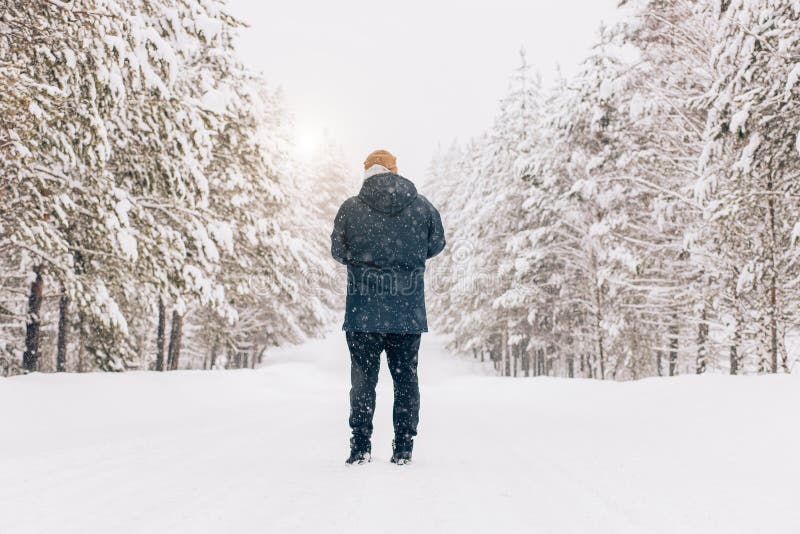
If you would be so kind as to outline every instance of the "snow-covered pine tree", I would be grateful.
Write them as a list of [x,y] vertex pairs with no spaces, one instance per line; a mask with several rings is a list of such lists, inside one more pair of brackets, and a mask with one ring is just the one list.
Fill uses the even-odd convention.
[[485,151],[489,156],[483,161],[491,163],[482,173],[486,190],[475,224],[483,244],[479,249],[484,272],[496,268],[496,278],[490,292],[487,312],[505,318],[500,336],[505,341],[501,350],[506,357],[502,372],[507,375],[530,374],[532,370],[533,355],[544,357],[544,352],[551,352],[552,347],[544,343],[536,328],[537,324],[529,324],[532,295],[536,293],[535,279],[529,269],[540,266],[530,264],[518,255],[525,247],[515,239],[522,229],[521,223],[530,222],[522,215],[530,206],[523,206],[530,194],[529,188],[536,186],[524,178],[519,163],[540,147],[539,131],[541,123],[541,83],[538,75],[532,77],[525,53],[522,49],[520,65],[512,78],[510,90],[501,103],[500,112]]
[[455,334],[455,347],[471,352],[478,356],[488,351],[500,374],[513,375],[530,372],[529,346],[531,342],[531,331],[523,311],[517,271],[523,268],[511,244],[518,229],[526,184],[522,179],[517,163],[525,151],[531,151],[536,144],[536,125],[539,121],[541,90],[538,78],[533,78],[523,50],[520,65],[512,78],[507,96],[502,100],[494,128],[485,136],[471,141],[464,149],[456,145],[435,159],[430,170],[431,196],[440,207],[449,232],[449,246],[432,271],[435,314],[441,317],[436,326]]
[[474,241],[466,233],[466,218],[468,214],[464,208],[477,179],[473,155],[478,154],[479,141],[473,140],[464,147],[455,141],[447,150],[440,150],[431,163],[425,181],[425,186],[428,196],[439,209],[447,232],[448,245],[440,256],[434,259],[431,267],[427,269],[428,290],[432,307],[431,318],[432,324],[442,332],[454,333],[454,344],[460,350],[471,352],[484,358],[486,347],[481,346],[481,337],[474,327],[480,317],[469,299],[471,289],[466,288],[471,279],[464,273],[472,264]]
[[[4,276],[0,292],[0,346],[6,371],[26,351],[25,364],[31,370],[41,367],[43,317],[48,317],[47,349],[57,344],[57,368],[122,370],[132,365],[150,365],[156,347],[156,363],[179,366],[183,333],[196,330],[192,320],[185,324],[185,311],[204,311],[234,322],[240,311],[226,293],[233,285],[221,265],[244,256],[253,270],[275,276],[300,259],[312,265],[320,254],[306,255],[291,224],[302,191],[296,184],[282,129],[286,114],[260,91],[261,80],[243,71],[233,51],[233,35],[239,23],[225,13],[223,2],[204,0],[182,2],[137,0],[42,2],[10,2],[0,23],[1,76],[14,93],[3,101],[0,243]],[[267,336],[273,343],[318,331],[325,306],[317,299],[302,299],[290,291],[270,306],[268,316],[258,315],[247,331],[278,332]],[[233,189],[252,193],[257,208],[247,213]],[[255,242],[251,256],[242,243]],[[300,286],[298,275],[291,275],[295,288]]]
[[[234,311],[228,307],[223,288],[216,279],[220,255],[232,252],[229,227],[210,208],[209,176],[216,134],[223,124],[215,115],[224,96],[218,85],[236,73],[238,66],[233,53],[232,34],[239,23],[226,13],[219,2],[192,1],[175,5],[171,2],[147,2],[145,6],[131,0],[130,33],[141,38],[141,42],[134,42],[128,62],[137,82],[120,95],[126,105],[114,125],[122,133],[111,167],[118,186],[127,192],[133,230],[130,244],[136,248],[136,284],[139,303],[147,302],[146,311],[159,313],[159,326],[155,337],[162,338],[162,326],[172,317],[171,337],[181,334],[185,314],[191,303],[213,306],[225,317],[233,317]],[[171,339],[166,357],[157,356],[156,367],[178,368],[180,360],[181,339]]]
[[[797,323],[799,296],[797,289],[798,265],[797,242],[800,237],[800,182],[797,177],[800,163],[800,5],[797,1],[776,2],[768,0],[734,1],[717,4],[719,16],[719,43],[714,50],[714,68],[705,148],[701,163],[704,174],[697,188],[707,200],[706,216],[712,228],[710,241],[721,260],[729,284],[728,293],[734,296],[729,339],[732,369],[740,367],[739,363],[746,353],[757,354],[758,371],[776,373],[790,368],[784,341],[787,330]],[[751,324],[754,328],[743,331],[743,324]]]
[[[719,305],[715,284],[719,277],[697,237],[702,227],[700,202],[693,198],[693,185],[697,178],[696,162],[700,154],[706,109],[698,100],[710,86],[710,55],[714,40],[714,18],[709,2],[690,0],[671,2],[643,0],[625,3],[630,11],[627,18],[612,30],[631,57],[630,66],[623,74],[627,89],[619,95],[618,103],[630,113],[618,115],[618,129],[627,148],[616,164],[622,180],[628,182],[634,193],[621,208],[627,220],[625,231],[618,236],[628,244],[637,258],[637,271],[629,280],[639,297],[629,304],[629,313],[638,326],[628,342],[641,353],[627,360],[642,371],[656,363],[656,373],[660,372],[658,357],[642,359],[642,352],[655,355],[669,354],[669,374],[674,373],[683,354],[685,365],[703,373],[709,361],[710,345],[709,327]],[[640,332],[654,332],[654,345],[636,343],[643,338]]]
[[299,199],[309,198],[309,191],[303,187],[297,166],[291,155],[290,120],[279,92],[268,89],[263,80],[253,77],[238,89],[247,88],[238,98],[229,100],[225,113],[226,126],[216,143],[215,158],[220,167],[212,183],[211,209],[231,222],[233,254],[223,257],[218,277],[224,285],[229,303],[236,313],[233,322],[221,322],[212,309],[203,310],[198,319],[203,326],[198,340],[203,348],[203,359],[210,366],[242,367],[255,365],[267,347],[301,340],[310,335],[319,334],[330,318],[328,314],[329,295],[319,291],[318,284],[325,281],[318,270],[327,256],[327,239],[323,250],[322,237],[324,233],[319,213]]
[[[5,39],[0,45],[8,47],[3,56],[9,60],[29,91],[27,104],[29,129],[23,152],[29,155],[4,178],[10,186],[6,198],[20,207],[7,210],[14,219],[6,223],[4,238],[23,266],[33,272],[28,301],[24,367],[34,371],[39,365],[40,351],[42,302],[48,290],[76,303],[87,314],[110,328],[125,330],[126,324],[102,279],[84,276],[88,262],[84,259],[88,250],[102,251],[105,258],[113,258],[125,229],[117,223],[118,234],[106,229],[107,215],[114,212],[117,200],[106,166],[112,151],[108,125],[120,106],[111,88],[118,80],[108,74],[119,72],[124,60],[108,47],[107,39],[124,31],[119,4],[86,1],[67,4],[56,2],[11,2],[4,14],[11,25],[22,25],[29,29],[15,35],[43,35],[27,40]],[[9,137],[21,138],[11,126]],[[65,314],[69,305],[60,307]]]
[[635,200],[637,189],[621,179],[617,162],[626,150],[622,125],[617,119],[624,109],[618,101],[626,88],[626,79],[621,76],[627,66],[612,34],[604,31],[601,43],[586,61],[580,74],[556,108],[547,135],[555,147],[544,153],[546,160],[539,164],[544,179],[552,184],[552,226],[543,231],[551,236],[547,249],[561,261],[563,272],[556,273],[561,291],[557,302],[569,309],[568,313],[580,318],[580,326],[574,330],[575,348],[583,357],[587,375],[598,378],[615,377],[624,363],[625,336],[634,327],[625,308],[633,297],[627,281],[638,264],[630,246],[618,238],[628,223],[623,206]]

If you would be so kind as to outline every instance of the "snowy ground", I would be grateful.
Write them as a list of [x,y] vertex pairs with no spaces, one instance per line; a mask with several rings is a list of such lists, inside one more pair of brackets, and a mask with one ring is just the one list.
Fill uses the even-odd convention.
[[800,380],[796,377],[686,377],[621,384],[549,379],[505,379],[487,376],[480,366],[448,356],[435,336],[426,336],[421,356],[422,421],[413,465],[399,468],[388,462],[391,441],[390,380],[382,369],[372,465],[346,468],[348,366],[343,336],[338,331],[326,340],[272,353],[266,366],[258,371],[45,375],[0,379],[0,533],[15,533],[350,533],[703,533],[800,533]]

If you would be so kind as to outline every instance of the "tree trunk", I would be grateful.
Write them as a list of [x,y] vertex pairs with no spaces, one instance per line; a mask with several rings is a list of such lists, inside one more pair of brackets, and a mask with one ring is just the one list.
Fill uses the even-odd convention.
[[741,325],[737,311],[737,316],[733,342],[730,347],[730,375],[738,375],[741,371],[741,356],[739,352],[739,346],[741,338]]
[[182,338],[182,330],[183,316],[176,311],[173,311],[172,318],[172,325],[168,350],[168,366],[170,370],[178,370]]
[[513,376],[516,377],[518,376],[519,358],[519,346],[515,345],[511,350],[513,357]]
[[778,336],[777,319],[778,313],[776,307],[777,307],[776,294],[776,277],[774,273],[771,280],[770,295],[770,350],[771,372],[776,374],[778,371]]
[[[605,373],[604,350],[604,342],[602,334],[601,335],[598,329],[598,345],[599,365],[599,369],[600,379],[603,380],[605,379]],[[599,330],[599,323],[598,328]]]
[[84,318],[83,314],[79,310],[78,317],[78,329],[77,327],[78,342],[77,372],[81,373],[85,372],[85,363],[84,358],[85,354],[84,339]]
[[531,362],[530,351],[527,345],[523,353],[523,365],[524,373],[525,377],[530,377],[531,371]]
[[67,372],[67,352],[69,325],[69,315],[70,299],[65,289],[62,286],[62,294],[59,303],[59,317],[57,343],[56,372]]
[[164,360],[165,338],[166,320],[165,316],[166,312],[163,299],[159,298],[158,307],[158,314],[157,337],[156,341],[157,345],[156,362],[156,371],[164,371]]
[[218,349],[218,342],[215,340],[212,345],[210,359],[210,364],[209,369],[213,370],[215,368],[216,364]]
[[597,275],[596,258],[593,256],[592,260],[595,274],[594,284],[595,296],[595,304],[596,308],[595,315],[595,324],[597,339],[597,345],[599,361],[599,372],[601,381],[605,379],[605,367],[604,340],[601,327],[603,319],[602,314],[602,297],[600,284]]
[[567,356],[567,366],[568,378],[574,378],[575,376],[574,354],[571,353],[571,354]]
[[508,376],[508,357],[507,353],[508,349],[508,334],[507,330],[503,330],[502,338],[501,343],[501,376]]
[[42,267],[38,266],[34,268],[35,278],[31,285],[29,293],[25,343],[26,349],[23,355],[23,368],[27,371],[32,372],[37,370],[39,361],[41,340],[41,307],[43,299],[43,295],[44,283],[42,275]]
[[707,361],[708,347],[707,347],[709,331],[709,326],[707,320],[707,308],[704,306],[701,316],[701,321],[698,326],[698,332],[696,370],[697,375],[705,373],[707,365]]
[[[775,254],[777,245],[776,241],[775,220],[775,198],[770,194],[768,198],[770,233],[770,268],[771,272],[769,294],[770,309],[769,313],[770,317],[770,357],[771,373],[778,373],[778,332],[777,323],[778,319],[777,300],[777,267],[775,259]],[[768,190],[771,194],[774,188],[771,174],[768,183]]]
[[656,367],[657,375],[659,376],[663,376],[663,351],[657,349],[656,354]]
[[670,349],[669,356],[669,376],[674,376],[677,374],[678,360],[679,334],[679,329],[677,321],[677,315],[674,315],[671,323],[669,327],[669,345]]

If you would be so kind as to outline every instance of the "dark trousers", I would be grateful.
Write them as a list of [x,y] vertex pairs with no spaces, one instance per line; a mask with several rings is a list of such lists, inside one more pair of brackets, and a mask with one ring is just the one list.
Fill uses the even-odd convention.
[[353,433],[353,446],[368,450],[372,433],[376,394],[375,389],[378,379],[381,352],[385,351],[394,385],[394,397],[393,420],[396,440],[410,441],[417,433],[420,400],[417,373],[418,354],[421,334],[387,334],[356,332],[345,332],[351,356],[351,384],[350,399],[351,409],[349,423]]

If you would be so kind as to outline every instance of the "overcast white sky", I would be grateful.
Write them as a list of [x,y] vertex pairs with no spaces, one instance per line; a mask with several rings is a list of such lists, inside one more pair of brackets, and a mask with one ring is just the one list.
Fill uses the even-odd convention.
[[524,45],[530,63],[540,71],[546,83],[553,80],[557,63],[567,75],[573,72],[597,37],[599,24],[614,20],[616,0],[398,0],[390,3],[371,0],[293,0],[287,1],[231,0],[231,12],[251,26],[244,30],[239,44],[244,61],[264,73],[273,84],[283,87],[302,145],[313,145],[325,130],[344,147],[348,161],[355,170],[367,154],[378,147],[388,149],[397,156],[401,174],[420,181],[438,145],[448,146],[454,138],[467,139],[480,133],[490,126],[513,69],[519,64],[519,49]]

